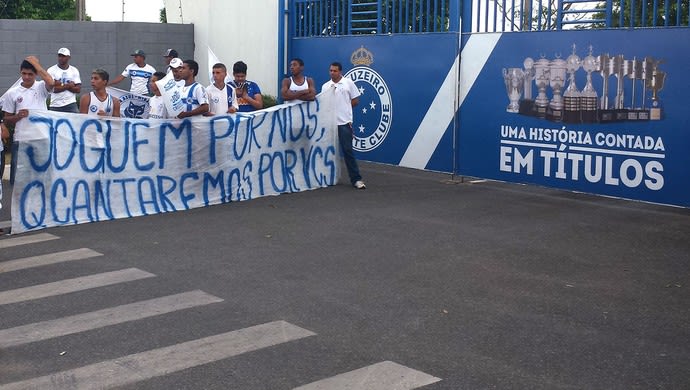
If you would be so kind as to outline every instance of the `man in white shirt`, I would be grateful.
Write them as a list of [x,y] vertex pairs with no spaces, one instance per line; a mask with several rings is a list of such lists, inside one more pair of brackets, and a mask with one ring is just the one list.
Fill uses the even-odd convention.
[[365,189],[367,185],[362,181],[357,162],[354,155],[352,143],[353,139],[353,132],[352,128],[353,114],[352,107],[356,106],[359,102],[360,93],[355,84],[351,79],[342,76],[342,65],[338,62],[333,62],[329,67],[330,80],[323,84],[321,92],[324,93],[330,90],[334,90],[334,106],[336,113],[336,121],[339,141],[344,157],[351,183],[356,189]]
[[197,75],[199,67],[196,61],[188,59],[184,61],[178,72],[179,72],[180,78],[185,81],[185,84],[181,90],[182,99],[185,103],[185,109],[176,116],[180,119],[197,115],[202,115],[209,111],[209,107],[207,95],[204,87],[194,80]]
[[205,114],[206,116],[221,115],[228,113],[235,113],[238,109],[238,105],[234,88],[228,86],[225,82],[227,74],[227,69],[225,65],[221,63],[215,63],[212,68],[212,73],[213,81],[206,89],[209,102],[209,111]]
[[149,82],[151,77],[156,71],[154,67],[146,63],[145,60],[146,56],[143,50],[135,50],[131,55],[135,61],[128,65],[121,74],[109,83],[109,85],[117,84],[124,80],[127,77],[131,78],[130,92],[139,95],[149,95]]
[[150,88],[153,94],[153,96],[149,100],[149,110],[148,119],[166,119],[169,117],[165,103],[164,99],[156,83],[158,81],[166,77],[166,73],[158,71],[160,72],[155,72],[151,79],[150,84]]
[[[29,116],[29,110],[47,110],[46,102],[53,88],[54,82],[52,77],[41,65],[38,58],[29,55],[20,65],[20,71],[22,82],[18,85],[9,89],[2,104],[3,114],[3,122],[10,126],[16,126],[12,146],[12,158],[10,176],[10,183],[13,184],[16,171],[17,156],[19,147],[18,143],[25,140],[21,126],[17,125],[25,118]],[[41,77],[42,81],[36,81],[37,74]]]
[[76,95],[81,93],[81,84],[80,73],[77,68],[69,64],[71,57],[71,53],[69,49],[64,47],[59,49],[57,53],[58,57],[57,64],[50,67],[47,71],[55,81],[54,87],[51,96],[49,109],[55,111],[78,113],[78,108],[76,101]]

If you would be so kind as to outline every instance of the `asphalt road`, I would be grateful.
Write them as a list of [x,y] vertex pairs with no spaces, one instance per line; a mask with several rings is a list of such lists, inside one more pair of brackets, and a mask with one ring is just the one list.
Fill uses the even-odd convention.
[[[58,228],[0,238],[0,388],[78,389],[111,385],[127,389],[343,389],[357,382],[362,389],[688,389],[690,374],[690,210],[512,184],[482,181],[450,182],[451,176],[382,165],[362,164],[368,190],[359,191],[345,185],[168,214]],[[0,222],[9,220],[8,187],[6,191]]]

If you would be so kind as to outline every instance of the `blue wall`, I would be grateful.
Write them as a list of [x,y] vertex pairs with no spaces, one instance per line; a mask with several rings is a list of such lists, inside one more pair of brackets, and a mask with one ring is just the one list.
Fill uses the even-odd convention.
[[[690,29],[648,29],[644,30],[569,31],[538,33],[502,34],[460,108],[460,128],[457,143],[459,157],[456,169],[461,174],[512,182],[530,183],[564,189],[690,207],[690,143],[688,97],[690,82],[687,76]],[[594,57],[606,52],[612,55],[622,54],[627,59],[650,57],[663,61],[657,68],[666,73],[665,85],[658,95],[663,107],[663,116],[661,120],[579,124],[556,122],[505,111],[509,102],[502,74],[502,68],[521,67],[526,56],[538,60],[542,54],[553,60],[557,54],[564,60],[571,54],[573,42],[580,57],[584,58],[592,44]],[[616,92],[617,77],[611,76],[609,80],[609,98],[612,105]],[[599,73],[592,73],[593,85],[601,97],[602,78]],[[580,68],[576,74],[577,87],[582,90],[585,84],[586,73]],[[625,102],[628,106],[632,95],[632,81],[625,79]],[[591,161],[589,179],[585,174],[585,160]],[[642,91],[641,82],[637,82],[636,93],[638,102]],[[601,176],[596,175],[596,166],[602,169]],[[556,135],[557,139],[547,139],[546,134]],[[553,93],[548,87],[547,94],[550,99]],[[652,92],[647,88],[648,102]]]
[[[382,97],[374,93],[373,83],[361,79],[355,81],[365,92],[354,112],[355,135],[362,138],[367,145],[358,152],[358,159],[393,164],[399,164],[411,141],[439,90],[457,55],[458,45],[458,34],[413,34],[304,38],[292,39],[292,49],[290,57],[299,57],[305,61],[305,73],[314,79],[318,90],[329,78],[328,69],[332,61],[342,62],[344,74],[358,67],[362,70],[357,77],[368,77],[369,73],[379,75],[386,87],[384,99],[389,98],[392,117],[385,139],[372,149],[368,138],[372,136],[380,123],[370,109],[372,101],[379,108]],[[446,141],[424,168],[449,172],[453,170],[452,155],[452,134],[448,133]],[[351,62],[352,54],[362,48],[371,53],[373,61],[370,65],[356,65]],[[364,126],[364,132],[358,130],[360,124]],[[366,114],[362,112],[363,107],[368,109]],[[443,127],[449,127],[450,119]],[[373,72],[365,72],[368,67]]]
[[[385,86],[393,116],[385,138],[376,148],[358,151],[358,159],[512,182],[529,183],[569,190],[690,207],[690,143],[688,99],[690,80],[687,76],[690,28],[675,29],[597,30],[479,34],[463,35],[459,77],[452,78],[458,71],[453,66],[459,51],[459,34],[451,33],[292,38],[290,57],[304,58],[307,74],[315,79],[318,89],[328,78],[328,66],[333,61],[342,62],[345,73],[354,69],[371,70],[360,74],[379,75]],[[505,111],[509,102],[502,74],[503,68],[522,67],[526,56],[538,60],[542,55],[551,60],[559,56],[564,60],[571,54],[573,43],[580,58],[587,56],[591,44],[594,57],[608,52],[611,56],[622,54],[626,59],[651,57],[662,61],[657,68],[666,73],[665,85],[659,94],[664,116],[659,120],[580,124],[556,122]],[[375,111],[361,112],[372,103],[380,109],[382,100],[365,80],[357,80],[365,92],[355,112],[355,133],[365,140],[373,134],[376,127]],[[352,64],[351,55],[362,48],[367,49],[374,61],[368,65]],[[616,76],[609,77],[609,100],[613,106],[616,90]],[[580,91],[584,88],[586,73],[580,68],[576,74],[576,85]],[[601,97],[602,78],[596,71],[592,76],[593,86]],[[625,79],[625,103],[629,107],[633,83]],[[636,85],[636,99],[641,103],[642,86],[639,80]],[[455,83],[454,94],[446,95],[449,80]],[[445,113],[446,103],[452,105],[449,116]],[[548,99],[552,98],[552,88],[547,88]],[[652,93],[647,88],[647,102]],[[555,140],[547,138],[546,133],[553,135]],[[538,90],[533,84],[533,97]],[[358,133],[360,123],[364,130]]]

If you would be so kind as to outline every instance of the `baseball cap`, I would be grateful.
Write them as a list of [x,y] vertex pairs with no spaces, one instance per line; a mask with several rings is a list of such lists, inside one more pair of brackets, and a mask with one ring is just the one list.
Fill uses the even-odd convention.
[[175,49],[168,49],[164,52],[163,56],[166,57],[177,57],[179,56],[178,53]]
[[180,58],[173,58],[170,62],[169,66],[172,68],[177,68],[181,66],[182,66],[183,62]]
[[132,56],[140,56],[145,57],[145,52],[143,50],[139,49],[135,50],[134,51],[131,55]]
[[57,53],[58,55],[71,56],[70,50],[67,48],[63,48],[65,47],[61,48],[60,48]]

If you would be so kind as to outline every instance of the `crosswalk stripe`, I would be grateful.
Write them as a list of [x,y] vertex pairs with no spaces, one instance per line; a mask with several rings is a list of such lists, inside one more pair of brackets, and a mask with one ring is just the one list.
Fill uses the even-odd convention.
[[315,333],[283,321],[276,321],[242,329],[131,355],[23,381],[0,385],[0,390],[37,389],[103,389],[126,385],[239,355],[248,352],[315,335]]
[[223,299],[216,297],[199,290],[192,291],[133,303],[92,312],[75,315],[63,318],[0,330],[0,348],[5,348],[72,334],[145,318],[161,315],[176,311],[223,301]]
[[0,305],[20,302],[37,299],[79,291],[151,277],[156,275],[134,268],[133,268],[97,274],[38,285],[0,292]]
[[13,271],[58,263],[85,259],[98,256],[102,256],[102,254],[87,248],[80,248],[80,249],[58,252],[42,255],[23,258],[4,262],[0,262],[0,273]]
[[396,363],[389,361],[385,361],[368,366],[298,387],[292,390],[394,390],[402,390],[413,389],[441,381],[441,379]]
[[13,238],[9,238],[0,240],[0,249],[29,244],[52,240],[59,239],[59,237],[48,233],[40,233],[32,235],[25,236],[21,236]]

